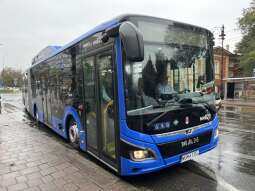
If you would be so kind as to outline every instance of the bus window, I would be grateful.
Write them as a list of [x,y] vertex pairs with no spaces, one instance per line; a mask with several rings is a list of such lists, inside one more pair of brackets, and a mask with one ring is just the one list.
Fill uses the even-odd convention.
[[112,59],[111,52],[109,52],[109,53],[97,56],[97,61],[99,77],[99,95],[101,102],[100,110],[101,114],[102,139],[102,150],[103,154],[105,154],[109,157],[115,159],[115,138],[114,117],[115,112],[114,109],[114,99],[113,101],[114,93],[113,72]]
[[86,120],[87,140],[88,147],[93,148],[91,149],[97,150],[98,146],[97,142],[98,138],[97,125],[97,100],[96,96],[95,71],[95,66],[94,57],[89,57],[84,60],[84,80],[85,100],[85,104]]

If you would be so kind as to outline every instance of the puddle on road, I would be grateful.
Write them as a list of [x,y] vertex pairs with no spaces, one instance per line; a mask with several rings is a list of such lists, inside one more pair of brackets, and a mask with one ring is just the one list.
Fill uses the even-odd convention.
[[223,106],[223,108],[224,110],[235,111],[237,107],[229,106]]
[[198,190],[198,184],[201,190],[216,191],[217,189],[217,184],[214,171],[211,171],[211,175],[200,168],[197,167],[200,165],[193,165],[192,161],[187,161],[189,162],[168,167],[159,171],[153,172],[148,174],[140,175],[136,176],[135,178],[131,176],[132,177],[121,177],[126,181],[131,184],[135,186],[140,190],[160,190],[164,191],[173,190]]
[[227,112],[242,113],[255,113],[255,107],[247,106],[222,106],[221,110],[219,111],[222,112]]

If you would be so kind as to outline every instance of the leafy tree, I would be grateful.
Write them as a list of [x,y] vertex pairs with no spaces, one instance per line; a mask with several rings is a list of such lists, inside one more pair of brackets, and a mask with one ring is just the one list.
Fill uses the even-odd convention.
[[243,35],[242,40],[238,43],[237,48],[237,52],[241,54],[241,58],[240,60],[241,66],[243,69],[245,75],[247,76],[251,76],[255,67],[255,0],[252,0],[252,1],[249,8],[243,10],[243,13],[241,18],[239,18],[238,22],[239,28],[240,28]]
[[2,82],[2,84],[6,87],[21,87],[22,85],[22,74],[21,70],[17,70],[7,67],[9,68],[4,68],[0,74],[0,78]]

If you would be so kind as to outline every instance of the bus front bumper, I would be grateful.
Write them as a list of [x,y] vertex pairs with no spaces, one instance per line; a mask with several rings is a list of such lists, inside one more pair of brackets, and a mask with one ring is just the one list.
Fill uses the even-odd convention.
[[155,156],[158,158],[154,159],[150,159],[142,161],[137,162],[127,158],[121,157],[121,175],[124,176],[129,176],[143,174],[159,170],[173,165],[181,163],[181,161],[182,155],[193,152],[198,150],[199,151],[199,155],[211,150],[212,149],[216,147],[218,142],[218,137],[212,140],[210,144],[201,147],[197,149],[191,150],[185,153],[179,154],[169,158],[164,159],[159,155]]
[[[168,167],[172,165],[177,164],[182,162],[182,156],[186,154],[194,152],[199,153],[199,155],[204,153],[216,147],[218,143],[218,130],[218,118],[216,117],[211,124],[195,133],[190,137],[195,137],[202,133],[209,131],[212,131],[211,137],[208,144],[183,152],[179,154],[173,155],[167,158],[162,156],[162,152],[160,152],[157,141],[163,140],[161,139],[157,139],[159,140],[154,139],[155,143],[149,143],[127,137],[122,137],[125,141],[134,144],[132,145],[137,145],[137,147],[147,148],[154,152],[154,156],[155,154],[155,159],[149,159],[141,161],[136,161],[123,157],[121,157],[121,170],[120,174],[123,176],[128,176],[142,174],[151,172],[159,170]],[[177,140],[180,138],[177,134],[176,136],[169,136],[166,140],[165,138],[164,143],[168,143],[169,137],[172,141],[174,137],[174,139]],[[170,143],[172,142],[171,140]]]

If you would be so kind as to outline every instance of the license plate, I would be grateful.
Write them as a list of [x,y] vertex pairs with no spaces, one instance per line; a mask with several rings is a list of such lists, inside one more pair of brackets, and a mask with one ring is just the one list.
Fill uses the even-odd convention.
[[194,157],[199,155],[199,150],[192,152],[181,156],[181,163],[185,162],[194,158]]

